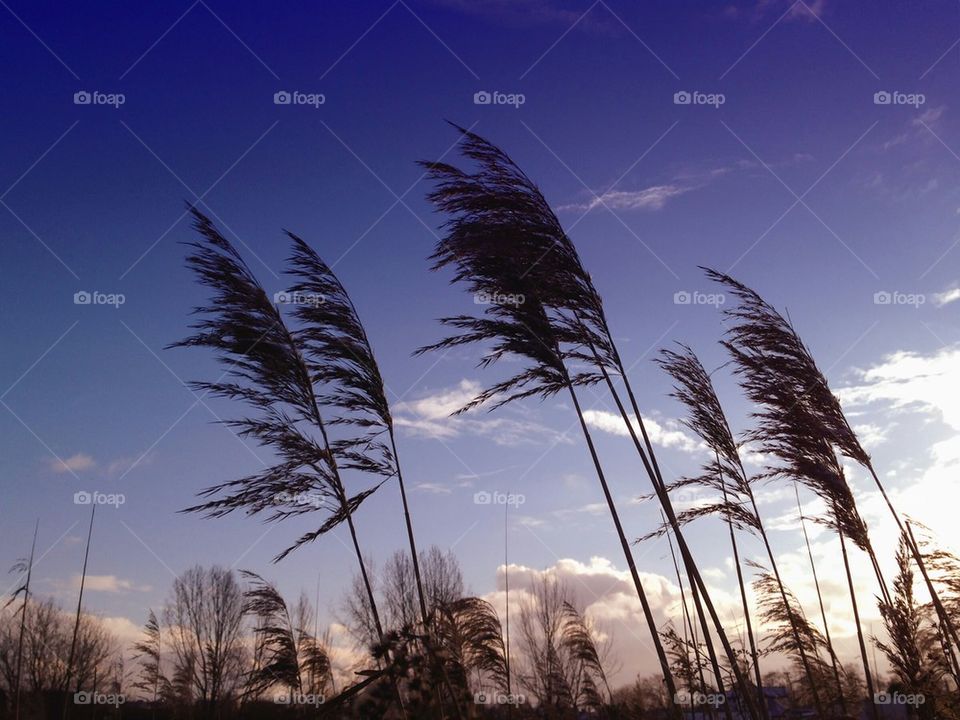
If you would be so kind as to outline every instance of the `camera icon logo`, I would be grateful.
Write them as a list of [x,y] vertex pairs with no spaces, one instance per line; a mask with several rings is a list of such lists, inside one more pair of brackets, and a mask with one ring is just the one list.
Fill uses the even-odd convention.
[[92,100],[92,95],[87,91],[79,91],[74,93],[73,98],[74,104],[79,105],[87,105],[91,104]]
[[87,705],[91,704],[92,700],[92,694],[88,691],[75,692],[73,698],[75,704],[82,705]]
[[91,304],[92,300],[92,294],[86,291],[79,291],[74,294],[73,299],[74,304],[79,305],[87,305]]
[[86,491],[79,491],[74,494],[74,503],[78,505],[87,505],[91,504],[92,500],[92,494]]
[[887,105],[891,104],[892,100],[892,95],[887,91],[879,91],[874,93],[873,100],[875,105]]
[[274,304],[288,304],[292,302],[291,296],[289,292],[283,291],[279,291],[274,294]]
[[879,305],[890,305],[892,302],[892,294],[887,291],[879,291],[874,294],[873,298],[874,304]]
[[684,290],[676,292],[673,297],[674,304],[681,305],[687,305],[691,304],[692,300],[692,296],[690,292]]
[[479,91],[474,94],[473,99],[474,104],[479,105],[488,105],[492,103],[492,96],[490,92],[484,91]]
[[487,491],[481,491],[474,494],[474,503],[481,505],[488,505],[492,503],[492,494]]
[[673,94],[673,100],[674,104],[679,105],[687,105],[691,104],[692,100],[692,96],[690,92],[686,91],[679,91]]
[[279,91],[273,94],[273,101],[275,105],[287,105],[291,104],[292,100],[291,92],[286,91]]

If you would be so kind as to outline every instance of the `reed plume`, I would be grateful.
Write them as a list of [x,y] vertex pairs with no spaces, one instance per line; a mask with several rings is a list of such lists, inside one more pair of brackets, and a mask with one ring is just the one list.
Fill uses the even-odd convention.
[[480,166],[474,175],[444,163],[422,162],[436,188],[427,197],[449,218],[432,257],[434,270],[453,269],[453,283],[462,283],[479,300],[490,300],[481,316],[459,315],[440,319],[453,333],[440,341],[417,351],[421,353],[475,343],[489,344],[479,366],[488,367],[509,354],[526,360],[525,366],[509,377],[485,389],[457,412],[484,405],[491,410],[528,397],[546,398],[565,391],[569,392],[634,583],[670,694],[675,695],[674,680],[622,524],[574,388],[601,382],[603,376],[594,370],[568,371],[567,362],[580,363],[587,357],[584,348],[591,347],[608,354],[610,346],[594,325],[570,319],[569,311],[576,301],[582,301],[588,315],[600,301],[584,282],[585,273],[570,272],[570,265],[557,262],[558,255],[569,259],[569,241],[539,190],[502,151],[473,133],[461,129],[463,154]]
[[[471,174],[445,163],[423,163],[437,188],[428,197],[449,219],[433,257],[434,269],[453,268],[453,282],[463,282],[476,298],[506,299],[489,304],[482,317],[462,315],[441,320],[456,331],[453,335],[420,351],[444,349],[474,342],[489,342],[492,346],[481,359],[481,366],[490,365],[509,353],[527,359],[527,366],[509,378],[486,389],[461,410],[485,404],[492,409],[517,399],[534,396],[547,397],[566,390],[570,393],[645,614],[670,694],[675,692],[666,657],[654,626],[625,536],[574,388],[603,381],[613,396],[656,493],[673,528],[689,577],[698,587],[727,655],[735,656],[675,517],[637,403],[611,335],[600,297],[575,248],[538,188],[503,151],[475,134],[463,130],[463,154],[480,168]],[[611,373],[621,376],[644,440],[640,441],[611,379]],[[696,603],[718,682],[722,682],[703,609]],[[579,369],[575,374],[568,373],[567,362]],[[748,685],[742,676],[737,678],[745,689]]]
[[201,347],[214,350],[225,371],[215,382],[191,382],[193,390],[245,404],[253,411],[251,416],[223,421],[243,438],[251,438],[273,450],[279,461],[254,474],[207,488],[200,495],[211,500],[184,510],[218,518],[240,509],[249,514],[265,513],[269,522],[320,512],[327,516],[316,530],[306,533],[276,557],[275,562],[346,521],[379,635],[384,635],[353,519],[354,512],[384,481],[348,496],[339,468],[337,449],[330,442],[316,383],[321,369],[309,356],[302,337],[290,330],[281,314],[237,251],[208,218],[194,208],[190,211],[203,242],[193,242],[187,263],[202,284],[214,291],[209,304],[196,308],[195,333],[172,347]]
[[[868,529],[858,512],[855,500],[835,451],[844,440],[837,435],[835,421],[817,404],[825,401],[824,393],[830,394],[825,378],[790,322],[750,288],[722,273],[705,268],[708,277],[726,287],[739,300],[738,305],[724,311],[732,323],[723,343],[733,358],[735,370],[746,395],[759,409],[752,414],[759,422],[749,437],[758,444],[760,451],[780,461],[780,466],[768,468],[765,476],[798,480],[824,501],[828,511],[826,517],[817,520],[838,532],[868,691],[873,696],[874,689],[845,542],[850,540],[870,557],[883,599],[889,601],[888,591],[869,537]],[[871,706],[876,717],[877,707]]]
[[247,679],[247,692],[256,696],[277,683],[292,692],[304,692],[304,676],[322,680],[330,674],[330,660],[319,640],[311,635],[306,628],[298,626],[285,600],[274,586],[252,571],[241,571],[241,575],[251,584],[244,594],[244,613],[255,617],[257,621],[254,631],[264,657]]
[[[687,408],[687,414],[683,421],[713,452],[713,457],[703,467],[699,476],[683,478],[671,484],[671,489],[679,487],[699,487],[719,493],[721,500],[703,504],[680,513],[678,518],[682,524],[704,516],[718,516],[728,521],[736,558],[738,556],[733,531],[734,526],[760,538],[764,545],[770,565],[774,586],[780,591],[782,607],[789,607],[789,599],[755,496],[753,485],[758,478],[751,477],[744,468],[741,452],[743,442],[736,439],[709,373],[691,348],[681,344],[678,350],[663,350],[657,362],[674,380],[673,396]],[[793,641],[802,667],[807,677],[815,704],[822,711],[812,665],[805,656],[805,644],[800,636],[801,628],[792,626],[793,615],[788,613],[784,617],[794,637]],[[755,664],[757,660],[741,567],[736,563],[742,601]],[[758,688],[762,694],[762,685],[758,679]]]

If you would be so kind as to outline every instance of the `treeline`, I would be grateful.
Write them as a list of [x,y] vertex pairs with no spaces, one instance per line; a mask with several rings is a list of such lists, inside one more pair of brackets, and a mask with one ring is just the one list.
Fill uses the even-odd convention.
[[[465,595],[461,571],[455,557],[432,546],[419,559],[435,634],[429,655],[412,649],[420,642],[411,559],[404,553],[393,554],[373,581],[390,645],[381,647],[362,583],[357,577],[334,614],[341,616],[347,634],[337,638],[320,626],[318,611],[303,592],[294,602],[284,597],[273,584],[253,572],[195,566],[175,579],[165,605],[149,612],[139,640],[126,647],[106,629],[103,619],[81,612],[73,671],[67,671],[74,619],[51,599],[23,601],[0,616],[0,706],[5,716],[28,718],[68,716],[148,714],[152,717],[196,719],[313,713],[322,711],[338,717],[389,717],[396,702],[412,718],[434,704],[437,687],[456,694],[471,716],[493,714],[508,703],[518,714],[531,707],[602,710],[613,698],[603,666],[609,652],[562,582],[546,577],[524,592],[517,606],[512,666],[500,617],[486,600]],[[326,705],[342,691],[371,677],[375,678],[349,702],[338,701],[336,710]],[[22,651],[20,655],[20,618],[25,618]],[[18,668],[23,673],[17,698]],[[506,694],[508,673],[514,686]],[[388,651],[393,665],[385,670]]]

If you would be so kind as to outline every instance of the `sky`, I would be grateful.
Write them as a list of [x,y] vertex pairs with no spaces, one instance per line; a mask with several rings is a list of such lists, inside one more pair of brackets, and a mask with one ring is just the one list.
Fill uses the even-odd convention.
[[[832,0],[631,3],[620,0],[423,0],[261,3],[200,0],[148,5],[1,0],[0,87],[4,103],[0,169],[0,567],[26,555],[38,519],[36,590],[74,604],[90,506],[77,493],[102,493],[94,531],[85,604],[128,640],[166,597],[173,577],[196,563],[256,570],[290,595],[318,593],[324,621],[333,623],[355,562],[342,530],[272,565],[270,559],[313,524],[308,517],[272,526],[242,515],[213,521],[181,512],[202,488],[256,471],[270,456],[217,423],[238,409],[192,392],[185,383],[220,376],[206,351],[164,348],[188,334],[191,309],[206,297],[184,266],[185,246],[194,236],[184,208],[196,203],[234,243],[270,293],[284,289],[285,228],[303,237],[332,265],[352,295],[378,355],[400,430],[399,444],[419,544],[454,550],[470,590],[503,608],[505,524],[513,589],[546,575],[563,577],[599,628],[614,641],[619,681],[654,669],[655,660],[571,405],[561,397],[451,419],[448,414],[499,375],[477,368],[478,348],[414,357],[412,351],[443,336],[436,317],[475,309],[472,300],[427,262],[440,230],[417,159],[457,161],[457,123],[501,145],[540,186],[574,240],[601,293],[667,473],[693,474],[706,457],[652,360],[660,348],[686,341],[701,355],[739,432],[751,425],[720,345],[728,299],[706,281],[697,266],[715,266],[752,286],[791,317],[842,399],[893,496],[947,546],[960,550],[955,483],[960,454],[960,232],[960,110],[955,101],[960,65],[960,6],[953,2],[863,4]],[[631,538],[646,534],[658,518],[624,428],[601,393],[586,389],[581,396]],[[764,486],[760,499],[789,583],[812,612],[815,604],[791,485]],[[390,483],[365,503],[356,520],[365,552],[380,564],[405,541],[397,487]],[[708,520],[690,528],[690,540],[731,623],[737,623],[735,585],[724,526]],[[834,540],[810,527],[834,633],[853,659],[854,643]],[[659,618],[677,617],[677,581],[665,542],[647,542],[634,549]],[[888,568],[897,537],[875,490],[858,469],[849,468],[851,482]],[[873,593],[868,565],[857,558],[857,585]],[[513,493],[518,501],[506,507],[477,493]],[[744,554],[760,560],[761,546],[745,538]]]

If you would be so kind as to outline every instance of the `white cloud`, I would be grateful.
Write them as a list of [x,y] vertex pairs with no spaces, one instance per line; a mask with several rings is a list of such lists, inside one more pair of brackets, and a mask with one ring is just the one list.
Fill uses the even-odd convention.
[[[129,580],[123,579],[113,575],[87,575],[85,581],[85,590],[90,592],[123,593],[132,591],[141,592],[149,592],[152,588],[148,585],[138,585]],[[73,576],[71,583],[75,588],[79,588],[82,577],[78,574]]]
[[[684,431],[679,423],[669,419],[663,424],[649,417],[644,417],[644,425],[652,443],[668,448],[672,448],[691,453],[698,451],[703,445]],[[584,414],[584,418],[588,425],[600,431],[624,437],[629,436],[629,431],[621,415],[607,411],[587,410]],[[641,437],[638,424],[634,420],[634,428],[637,436]]]
[[[843,404],[857,410],[869,411],[889,426],[896,423],[897,432],[888,432],[892,442],[896,442],[899,458],[885,465],[881,461],[876,471],[883,476],[893,503],[901,515],[911,516],[931,527],[940,542],[955,551],[960,545],[960,531],[955,518],[956,479],[960,468],[960,386],[960,345],[952,345],[930,354],[902,351],[887,356],[874,366],[859,372],[859,384],[838,391]],[[862,513],[870,524],[872,534],[879,538],[881,556],[892,556],[897,538],[897,531],[879,491],[872,487],[857,500]]]
[[51,471],[58,474],[67,473],[74,473],[89,469],[95,466],[96,462],[91,456],[84,453],[77,453],[65,459],[52,459],[48,460],[48,465]]

